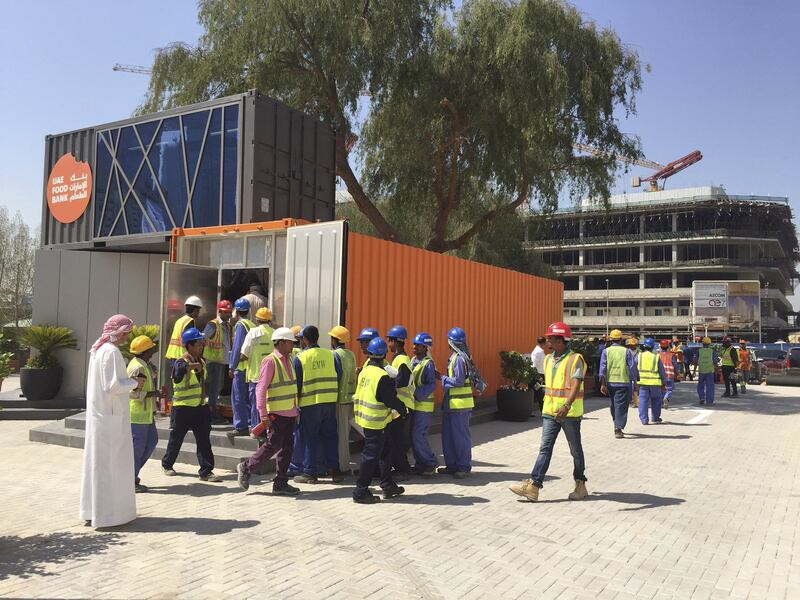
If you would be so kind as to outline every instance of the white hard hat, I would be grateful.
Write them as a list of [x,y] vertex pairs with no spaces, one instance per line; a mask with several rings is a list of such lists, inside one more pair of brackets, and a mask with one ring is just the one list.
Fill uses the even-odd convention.
[[296,341],[296,337],[290,328],[286,327],[280,327],[275,329],[272,335],[272,342],[274,343],[281,340],[292,341],[292,342]]
[[184,303],[184,305],[197,307],[202,309],[203,305],[202,300],[197,296],[194,295],[187,298]]

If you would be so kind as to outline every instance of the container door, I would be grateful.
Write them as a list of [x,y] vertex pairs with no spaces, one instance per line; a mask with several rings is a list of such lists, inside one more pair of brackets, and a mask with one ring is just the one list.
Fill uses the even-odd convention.
[[341,220],[287,228],[284,317],[283,322],[286,326],[299,325],[315,325],[319,328],[321,341],[325,339],[327,333],[333,326],[344,323],[344,304],[347,234],[347,224]]
[[185,300],[190,296],[198,296],[203,304],[203,310],[196,321],[198,328],[203,329],[209,320],[215,318],[218,292],[218,268],[170,262],[162,262],[161,312],[161,330],[159,338],[160,344],[159,386],[164,385],[169,376],[165,355],[174,324],[185,312]]

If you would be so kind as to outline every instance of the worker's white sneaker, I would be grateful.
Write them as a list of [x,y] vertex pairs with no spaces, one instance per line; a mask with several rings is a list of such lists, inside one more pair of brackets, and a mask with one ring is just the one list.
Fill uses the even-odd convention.
[[211,472],[206,475],[200,475],[199,477],[201,481],[212,482],[216,483],[222,481],[222,479],[218,476],[212,472]]
[[581,500],[588,496],[588,492],[584,481],[580,480],[575,480],[575,490],[568,495],[568,500]]

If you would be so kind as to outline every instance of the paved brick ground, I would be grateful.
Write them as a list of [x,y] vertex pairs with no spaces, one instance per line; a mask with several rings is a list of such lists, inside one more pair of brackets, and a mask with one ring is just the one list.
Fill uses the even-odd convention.
[[735,402],[722,401],[708,413],[690,405],[692,384],[683,384],[665,425],[643,427],[631,411],[627,439],[615,440],[606,403],[593,401],[583,429],[591,498],[579,503],[565,500],[571,488],[571,462],[565,440],[560,439],[540,503],[518,503],[506,485],[528,475],[540,437],[538,423],[519,424],[496,422],[474,427],[476,472],[461,483],[446,477],[410,482],[407,496],[369,508],[352,504],[348,485],[307,486],[297,500],[269,496],[270,485],[253,485],[247,494],[239,492],[232,474],[220,485],[200,483],[185,464],[181,478],[165,478],[153,461],[143,471],[143,481],[154,488],[153,493],[137,496],[140,519],[124,527],[97,533],[77,520],[81,451],[27,442],[27,430],[33,423],[0,422],[0,449],[4,458],[0,478],[0,596],[64,598],[197,598],[216,597],[425,599],[550,598],[800,598],[800,400],[795,389],[758,388]]

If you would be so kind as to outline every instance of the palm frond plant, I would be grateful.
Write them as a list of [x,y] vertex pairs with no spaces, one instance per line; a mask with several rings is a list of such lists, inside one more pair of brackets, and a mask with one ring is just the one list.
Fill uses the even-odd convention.
[[35,325],[27,328],[20,336],[20,343],[25,346],[36,350],[38,354],[29,358],[25,367],[36,369],[46,369],[61,366],[55,355],[56,351],[64,349],[78,349],[77,341],[70,328],[50,325]]
[[160,333],[160,326],[155,324],[146,324],[142,325],[134,326],[125,343],[120,346],[120,349],[126,361],[130,361],[133,357],[133,355],[130,351],[130,344],[137,336],[145,335],[151,338],[154,342],[158,342],[158,337]]

